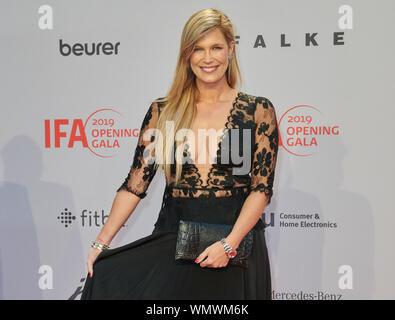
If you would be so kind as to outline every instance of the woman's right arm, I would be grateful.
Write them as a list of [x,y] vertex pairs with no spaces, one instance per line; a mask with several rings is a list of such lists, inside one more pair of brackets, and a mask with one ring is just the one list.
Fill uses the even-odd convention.
[[96,241],[103,244],[109,245],[122,226],[128,219],[135,209],[141,199],[135,195],[131,193],[120,190],[116,195],[113,201],[112,207],[109,215],[104,225],[95,240]]
[[[147,194],[146,192],[156,172],[155,162],[150,158],[155,156],[155,151],[148,152],[147,146],[152,146],[152,138],[153,132],[144,138],[144,133],[149,129],[155,129],[156,127],[159,115],[158,103],[153,102],[150,106],[146,114],[142,123],[139,135],[139,139],[135,150],[133,162],[127,175],[122,185],[117,189],[117,193],[114,199],[110,213],[104,225],[95,240],[100,243],[109,245],[122,226],[128,219],[139,203]],[[93,264],[101,250],[94,248],[90,248],[87,261],[88,271],[92,277],[93,271]]]
[[[123,224],[126,222],[137,206],[141,199],[137,196],[133,194],[126,191],[120,190],[116,195],[113,201],[112,207],[109,215],[104,225],[95,240],[100,243],[109,246],[112,240],[118,232]],[[99,249],[91,247],[88,253],[87,264],[88,272],[92,278],[93,272],[93,265],[101,251]]]

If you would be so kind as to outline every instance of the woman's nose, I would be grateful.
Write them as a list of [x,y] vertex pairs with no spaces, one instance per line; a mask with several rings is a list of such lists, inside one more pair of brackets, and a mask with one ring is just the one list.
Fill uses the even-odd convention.
[[209,63],[212,59],[212,54],[210,50],[207,50],[206,52],[205,50],[204,61],[205,62]]

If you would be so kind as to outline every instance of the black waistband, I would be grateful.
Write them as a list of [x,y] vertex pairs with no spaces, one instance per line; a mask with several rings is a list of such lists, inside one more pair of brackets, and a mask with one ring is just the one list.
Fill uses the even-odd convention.
[[[233,196],[213,197],[172,197],[171,192],[174,187],[167,186],[163,196],[162,207],[157,221],[155,225],[156,229],[171,231],[177,231],[178,225],[180,219],[186,220],[207,222],[208,223],[213,223],[234,224],[236,221],[240,213],[245,200],[250,192],[241,191],[242,188],[236,188],[241,192],[236,192]],[[264,229],[264,223],[260,218],[253,229],[258,230]]]
[[[199,197],[206,198],[227,198],[231,196],[247,196],[250,192],[250,187],[246,185],[247,186],[227,187],[228,186],[220,187],[198,187],[194,188],[188,187],[183,187],[166,185],[164,192],[164,198],[170,197],[174,197],[172,195],[175,188],[185,195],[176,198],[201,198]],[[200,191],[209,191],[207,196],[203,195],[195,197],[193,193]],[[215,194],[218,192],[219,193],[226,191],[227,195],[223,195],[219,196]]]

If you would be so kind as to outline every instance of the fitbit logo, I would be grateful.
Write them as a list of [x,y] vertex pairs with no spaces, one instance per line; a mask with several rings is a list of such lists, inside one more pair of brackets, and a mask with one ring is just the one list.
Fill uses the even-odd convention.
[[87,226],[91,227],[92,226],[96,226],[98,227],[105,224],[105,220],[107,219],[108,215],[104,215],[104,210],[101,210],[101,215],[98,214],[95,210],[93,214],[92,211],[84,210],[82,211],[81,218],[82,225],[83,227]]
[[[92,210],[83,209],[80,216],[79,216],[82,227],[100,227],[104,225],[106,220],[108,217],[103,210],[98,211],[96,210]],[[77,220],[78,216],[73,215],[66,207],[60,214],[57,218],[64,226],[66,229],[73,221]]]
[[76,218],[76,217],[71,215],[73,214],[67,210],[69,209],[65,208],[63,212],[61,212],[61,214],[56,218],[67,228],[69,224],[71,224],[73,220],[77,219]]

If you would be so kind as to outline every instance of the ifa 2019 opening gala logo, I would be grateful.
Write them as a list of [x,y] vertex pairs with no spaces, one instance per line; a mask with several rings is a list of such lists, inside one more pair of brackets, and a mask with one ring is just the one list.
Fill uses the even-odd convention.
[[298,105],[288,109],[280,118],[278,125],[279,131],[280,146],[282,146],[285,151],[294,156],[310,156],[317,152],[321,146],[322,137],[327,136],[339,135],[340,131],[339,125],[327,125],[325,121],[324,116],[320,110],[316,107],[308,105]]
[[123,142],[127,139],[134,137],[138,137],[139,128],[129,128],[126,126],[125,119],[119,112],[111,108],[102,108],[89,115],[86,120],[80,119],[44,119],[45,137],[45,148],[68,148],[73,149],[77,143],[84,148],[88,149],[94,155],[101,158],[107,158],[115,156],[120,149]]

